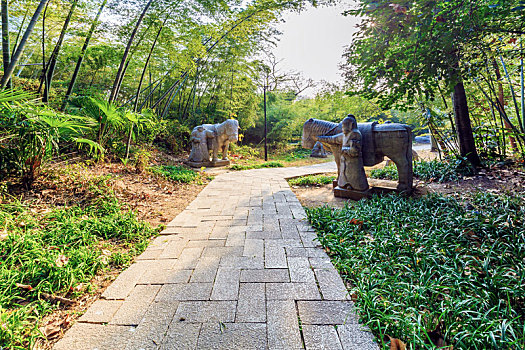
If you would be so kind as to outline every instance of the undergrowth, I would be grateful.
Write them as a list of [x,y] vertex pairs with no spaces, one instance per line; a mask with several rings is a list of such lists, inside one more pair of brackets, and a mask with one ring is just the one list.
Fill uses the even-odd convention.
[[270,161],[268,162],[263,163],[247,164],[234,164],[229,167],[229,169],[234,170],[238,170],[236,171],[243,170],[257,169],[264,168],[271,168],[284,167],[284,165],[280,162],[274,161]]
[[337,209],[326,207],[307,209],[308,218],[317,231],[320,242],[328,251],[336,267],[353,288],[351,293],[362,318],[381,342],[389,336],[407,342],[407,349],[434,349],[438,346],[452,345],[454,349],[524,349],[525,342],[525,195],[513,196],[478,193],[462,200],[435,194],[412,199],[395,196],[376,197]]
[[[442,161],[435,159],[428,161],[422,160],[413,162],[413,168],[414,176],[424,181],[439,182],[459,181],[465,175],[471,175],[470,169],[464,167],[462,162],[446,161]],[[392,164],[383,168],[373,169],[370,176],[373,178],[379,179],[398,180],[398,174],[396,166]]]
[[160,166],[154,166],[149,168],[149,171],[153,173],[161,176],[167,179],[175,182],[184,183],[193,183],[202,184],[204,179],[202,175],[198,172],[184,167],[185,166],[176,166],[162,165]]
[[25,349],[32,348],[37,340],[43,336],[39,329],[41,319],[59,306],[60,298],[74,298],[92,290],[90,282],[96,274],[105,269],[125,266],[131,263],[134,256],[140,253],[146,248],[149,238],[158,232],[148,224],[138,220],[136,214],[122,205],[106,187],[104,179],[95,179],[85,183],[81,191],[86,191],[84,200],[80,200],[69,206],[62,205],[39,207],[29,202],[25,203],[12,198],[0,205],[0,348],[13,349]]
[[336,177],[335,176],[331,176],[320,174],[316,175],[310,175],[289,179],[288,182],[291,186],[319,186],[329,184],[331,184]]

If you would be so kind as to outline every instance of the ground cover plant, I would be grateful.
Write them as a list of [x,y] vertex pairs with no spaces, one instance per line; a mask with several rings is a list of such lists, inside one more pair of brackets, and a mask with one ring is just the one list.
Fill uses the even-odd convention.
[[234,164],[229,167],[229,169],[238,171],[243,170],[257,169],[266,168],[271,168],[284,167],[284,166],[281,162],[273,161],[269,161],[267,162],[262,163],[242,164]]
[[175,182],[186,183],[191,183],[197,181],[201,178],[201,174],[198,172],[179,165],[160,165],[156,166],[153,166],[148,169],[153,173],[159,175],[167,179]]
[[319,186],[329,184],[331,184],[336,177],[336,176],[332,175],[319,174],[315,175],[310,175],[289,179],[288,182],[291,186]]
[[98,177],[82,183],[77,189],[77,198],[72,205],[63,203],[52,206],[20,201],[13,198],[4,197],[0,203],[0,250],[2,257],[0,267],[0,347],[8,349],[31,349],[39,339],[45,338],[52,339],[60,334],[61,327],[45,327],[39,322],[59,306],[69,305],[78,296],[92,291],[91,282],[95,275],[103,271],[128,265],[134,257],[145,249],[150,238],[159,231],[148,224],[137,219],[136,213],[128,209],[119,202],[109,189],[106,177]]
[[[446,197],[441,195],[427,195],[420,198],[405,198],[396,196],[376,197],[369,200],[356,202],[341,209],[322,207],[307,210],[308,218],[317,231],[319,240],[329,253],[336,267],[351,286],[350,292],[362,319],[371,329],[380,342],[391,337],[405,342],[408,349],[429,349],[449,345],[456,349],[524,349],[525,342],[525,194],[511,196],[486,193],[477,193],[465,198]],[[382,348],[389,347],[386,340]]]
[[[423,160],[419,161],[414,161],[413,166],[413,171],[415,177],[425,181],[436,182],[441,182],[457,181],[463,178],[464,175],[470,174],[470,169],[465,169],[461,167],[462,162],[442,161],[435,159],[428,161]],[[378,179],[398,180],[398,174],[396,166],[393,164],[384,167],[384,168],[373,169],[370,174],[370,177]]]

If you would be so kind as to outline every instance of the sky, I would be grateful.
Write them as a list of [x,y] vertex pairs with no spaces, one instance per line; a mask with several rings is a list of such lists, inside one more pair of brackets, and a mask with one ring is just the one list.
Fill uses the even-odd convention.
[[[355,26],[359,22],[358,18],[341,15],[343,11],[350,8],[351,0],[347,0],[345,4],[340,4],[336,6],[315,8],[311,7],[299,13],[291,12],[284,15],[285,22],[277,24],[277,29],[283,33],[277,46],[272,53],[281,61],[279,66],[282,71],[294,71],[301,72],[306,78],[310,78],[316,81],[324,80],[335,83],[342,81],[338,65],[342,62],[343,49],[351,42],[352,35],[356,30]],[[305,91],[306,95],[316,94],[314,90]]]

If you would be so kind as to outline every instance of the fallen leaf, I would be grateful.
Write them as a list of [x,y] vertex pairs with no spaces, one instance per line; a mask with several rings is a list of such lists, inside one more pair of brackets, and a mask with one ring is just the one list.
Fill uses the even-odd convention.
[[30,285],[22,284],[18,283],[14,284],[19,288],[26,290],[30,290],[29,291],[33,289],[34,288]]
[[390,350],[406,350],[406,344],[399,339],[388,336],[388,337],[390,340]]
[[69,258],[64,255],[61,254],[56,258],[55,263],[57,267],[62,267],[68,263],[69,259]]

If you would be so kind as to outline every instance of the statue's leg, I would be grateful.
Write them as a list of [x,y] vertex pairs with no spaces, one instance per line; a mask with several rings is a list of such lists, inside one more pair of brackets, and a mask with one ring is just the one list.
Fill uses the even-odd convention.
[[391,158],[396,165],[399,177],[399,181],[397,189],[403,191],[410,190],[413,185],[413,174],[412,155],[412,151],[411,147],[409,147],[403,151],[398,152],[396,155]]
[[222,152],[223,160],[228,160],[229,144],[230,143],[229,141],[225,141]]
[[219,145],[215,137],[213,140],[213,155],[212,160],[213,162],[217,162],[219,160],[218,157],[219,149]]

